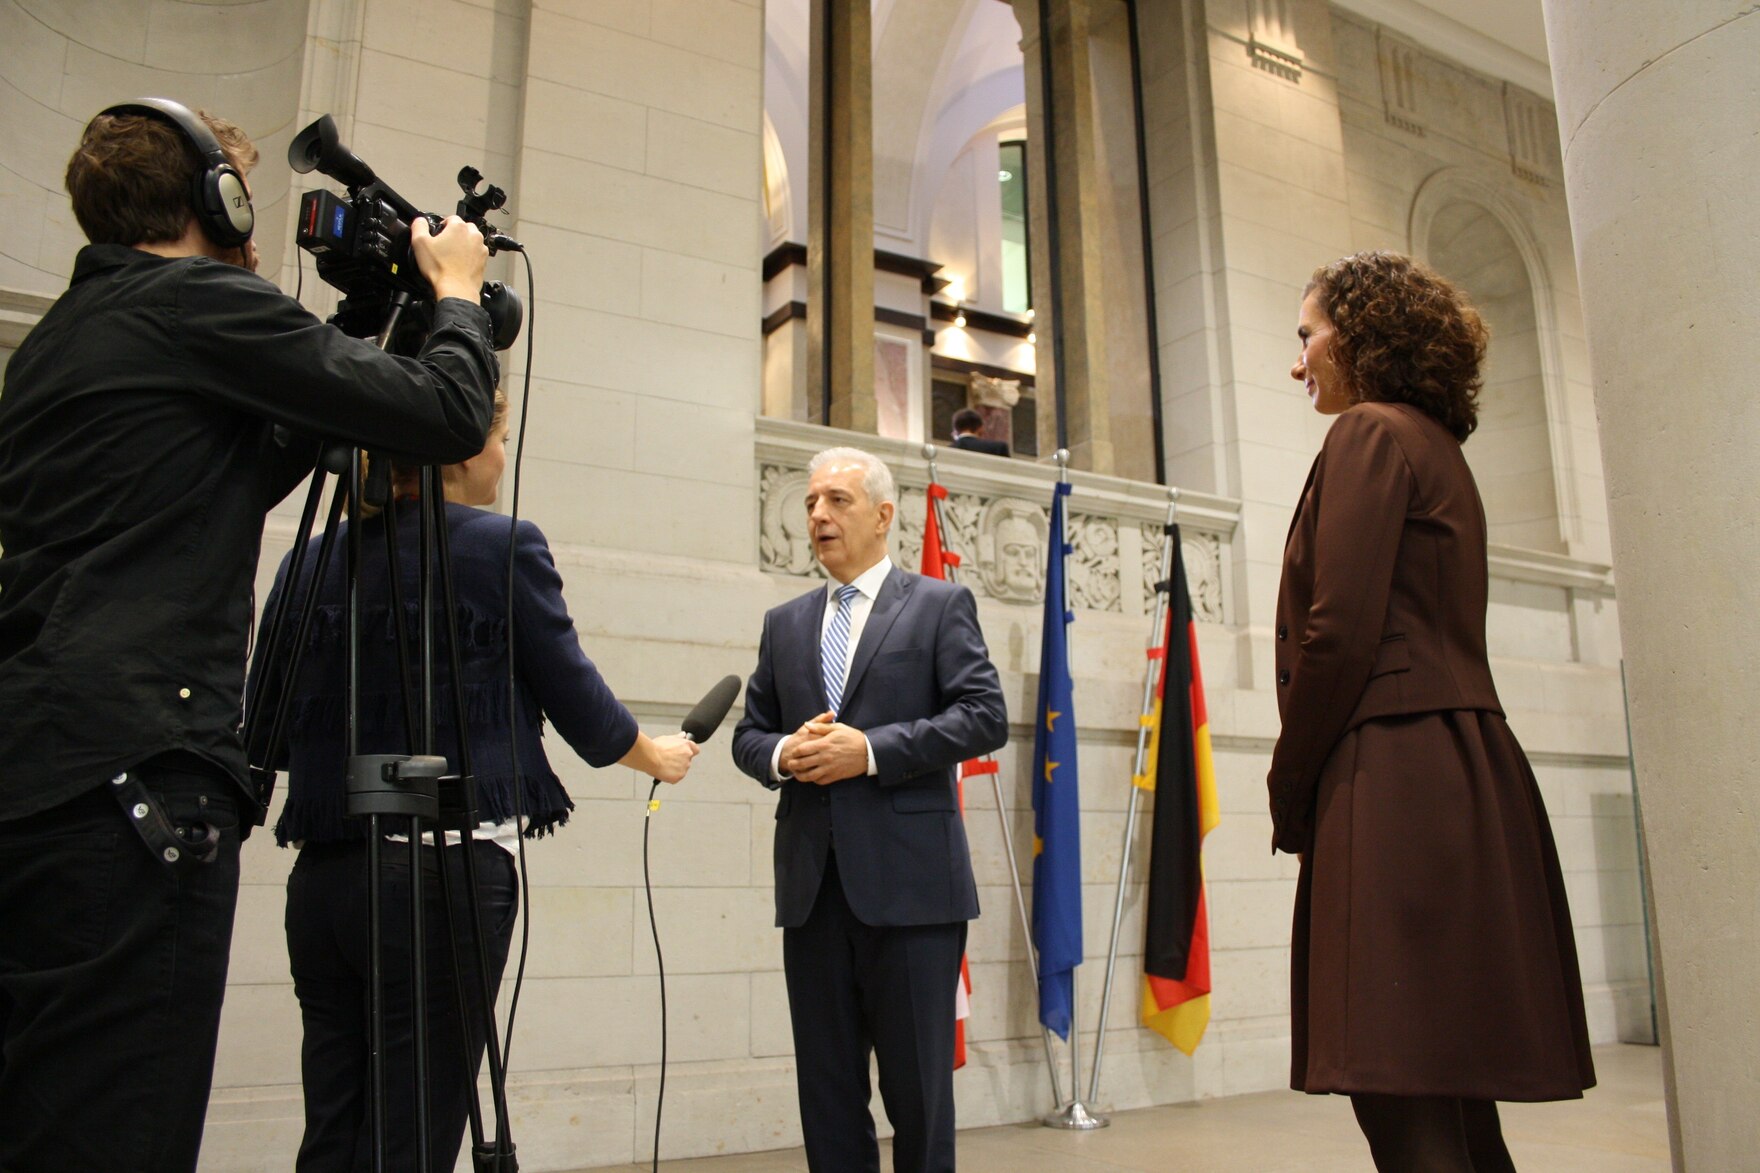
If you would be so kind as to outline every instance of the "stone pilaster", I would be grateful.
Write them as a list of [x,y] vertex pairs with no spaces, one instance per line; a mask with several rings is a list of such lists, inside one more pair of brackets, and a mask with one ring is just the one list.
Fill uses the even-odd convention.
[[871,18],[868,0],[811,0],[810,143],[807,352],[809,416],[835,427],[871,433],[878,427],[873,386],[874,289]]
[[1107,329],[1104,308],[1104,258],[1101,226],[1102,176],[1097,173],[1097,136],[1089,51],[1090,15],[1088,0],[1048,0],[1049,26],[1042,45],[1039,0],[1013,0],[1022,31],[1030,125],[1045,129],[1028,139],[1031,231],[1035,241],[1045,243],[1033,253],[1033,287],[1052,291],[1051,299],[1037,298],[1038,372],[1040,451],[1048,454],[1058,446],[1056,422],[1063,417],[1073,466],[1110,475],[1115,469],[1106,374]]

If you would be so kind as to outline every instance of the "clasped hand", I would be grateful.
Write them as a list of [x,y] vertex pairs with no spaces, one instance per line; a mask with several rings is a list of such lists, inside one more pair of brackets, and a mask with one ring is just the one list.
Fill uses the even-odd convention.
[[835,721],[833,712],[827,711],[803,724],[784,744],[778,763],[780,770],[800,781],[821,785],[825,785],[868,774],[868,744],[865,735],[857,729]]

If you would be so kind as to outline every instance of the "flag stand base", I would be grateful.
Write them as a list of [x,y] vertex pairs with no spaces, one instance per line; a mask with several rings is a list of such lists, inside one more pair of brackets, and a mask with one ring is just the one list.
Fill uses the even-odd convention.
[[1042,1117],[1041,1121],[1044,1126],[1057,1129],[1086,1131],[1109,1127],[1110,1121],[1107,1116],[1094,1114],[1080,1100],[1075,1100]]

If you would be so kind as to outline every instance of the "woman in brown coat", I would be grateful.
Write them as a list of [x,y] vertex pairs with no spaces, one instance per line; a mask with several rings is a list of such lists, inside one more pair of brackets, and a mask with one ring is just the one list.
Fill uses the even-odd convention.
[[1397,254],[1364,252],[1317,270],[1300,309],[1302,353],[1292,370],[1321,414],[1337,416],[1313,466],[1287,539],[1277,613],[1277,682],[1282,726],[1268,777],[1276,850],[1302,854],[1292,941],[1292,1087],[1312,1093],[1348,1093],[1379,1170],[1513,1170],[1500,1134],[1495,1101],[1576,1098],[1594,1082],[1571,921],[1549,824],[1533,774],[1504,717],[1486,660],[1487,554],[1484,511],[1460,446],[1474,428],[1486,332],[1477,314],[1445,279]]

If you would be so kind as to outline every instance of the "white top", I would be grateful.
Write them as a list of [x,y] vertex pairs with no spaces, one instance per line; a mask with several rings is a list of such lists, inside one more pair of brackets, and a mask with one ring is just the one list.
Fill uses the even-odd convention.
[[[851,580],[850,584],[858,589],[850,604],[850,628],[843,674],[846,682],[863,631],[880,589],[893,566],[889,556],[883,556],[879,562]],[[821,623],[821,645],[837,610],[836,591],[844,585],[833,580],[827,584],[825,595],[826,602]],[[770,775],[773,782],[787,778],[779,769],[780,754],[787,735],[777,743],[772,756]],[[867,748],[868,775],[879,773],[871,744]]]

